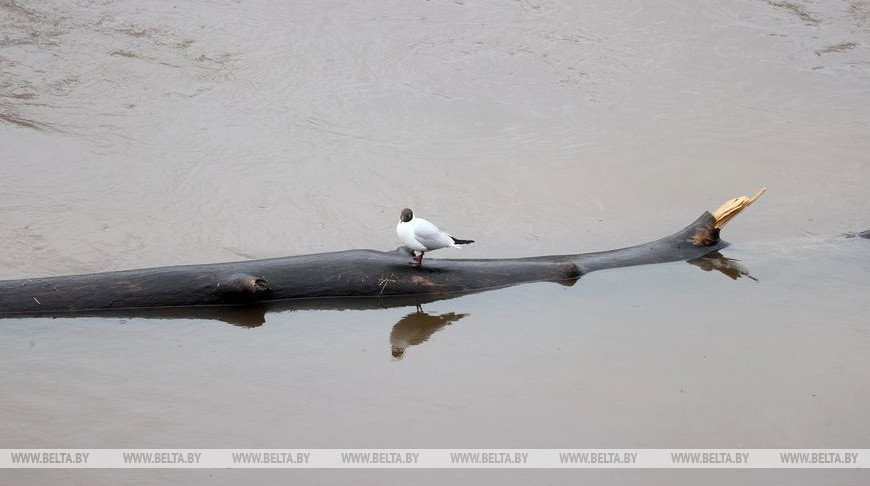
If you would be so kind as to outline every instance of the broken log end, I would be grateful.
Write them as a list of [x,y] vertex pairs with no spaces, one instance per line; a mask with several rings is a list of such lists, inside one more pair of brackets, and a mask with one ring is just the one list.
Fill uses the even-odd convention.
[[730,220],[761,197],[766,191],[766,187],[761,187],[757,193],[753,197],[739,196],[727,201],[720,206],[717,210],[712,213],[715,220],[714,227],[719,230],[726,225]]

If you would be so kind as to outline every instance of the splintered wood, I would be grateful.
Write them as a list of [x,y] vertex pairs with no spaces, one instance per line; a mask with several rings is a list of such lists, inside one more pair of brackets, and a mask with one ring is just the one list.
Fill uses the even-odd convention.
[[767,190],[763,187],[751,198],[744,196],[736,197],[726,202],[712,213],[715,220],[713,228],[720,229],[726,225],[731,219],[753,203]]

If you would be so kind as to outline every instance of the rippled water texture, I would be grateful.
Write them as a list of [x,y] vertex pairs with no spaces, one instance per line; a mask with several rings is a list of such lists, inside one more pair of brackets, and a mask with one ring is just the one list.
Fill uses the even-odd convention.
[[[0,279],[270,257],[354,248],[393,249],[399,212],[405,206],[475,245],[436,257],[510,257],[595,251],[646,241],[677,230],[729,198],[767,186],[768,194],[726,227],[724,257],[741,260],[729,276],[714,270],[722,262],[676,263],[592,273],[571,287],[537,283],[415,306],[278,307],[251,313],[0,320],[0,447],[245,447],[572,448],[585,447],[870,448],[870,299],[870,240],[841,236],[870,228],[870,3],[863,1],[433,1],[187,2],[0,0]],[[3,471],[0,484],[58,481],[154,484],[170,479],[213,484],[273,481],[440,484],[464,479],[486,484],[586,480],[653,483],[867,484],[868,474],[854,471],[525,471],[436,471],[421,475],[403,471],[44,471]]]

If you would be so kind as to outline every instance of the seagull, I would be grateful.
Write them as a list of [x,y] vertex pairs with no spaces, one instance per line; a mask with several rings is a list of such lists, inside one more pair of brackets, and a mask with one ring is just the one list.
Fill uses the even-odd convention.
[[474,240],[463,240],[455,238],[447,233],[442,231],[432,223],[422,218],[415,218],[411,209],[406,208],[401,211],[400,221],[396,228],[397,235],[400,241],[415,254],[414,261],[410,262],[413,267],[421,267],[422,259],[425,252],[448,247],[455,248],[463,248],[459,245],[466,245],[474,242]]

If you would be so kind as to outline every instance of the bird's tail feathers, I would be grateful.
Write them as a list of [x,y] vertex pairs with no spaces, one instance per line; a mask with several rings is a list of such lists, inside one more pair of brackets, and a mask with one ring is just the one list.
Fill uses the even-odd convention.
[[466,240],[458,239],[454,237],[451,236],[451,238],[456,245],[465,245],[469,244],[474,243],[474,240]]

